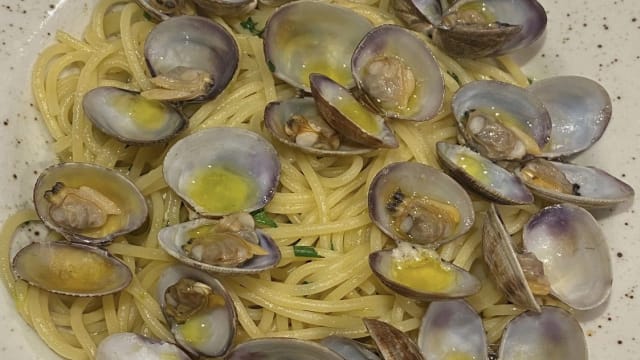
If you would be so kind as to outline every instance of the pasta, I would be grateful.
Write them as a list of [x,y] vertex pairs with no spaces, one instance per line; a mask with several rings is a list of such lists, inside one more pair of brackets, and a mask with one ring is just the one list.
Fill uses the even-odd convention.
[[[240,325],[236,341],[269,336],[278,336],[317,340],[334,333],[355,338],[367,336],[361,317],[380,318],[409,333],[418,328],[425,306],[390,292],[378,282],[369,269],[367,255],[390,244],[389,239],[373,226],[367,212],[366,193],[374,175],[388,163],[409,160],[436,166],[435,142],[456,138],[456,128],[448,106],[452,93],[461,85],[477,79],[491,78],[526,87],[528,79],[508,57],[500,57],[495,63],[482,60],[455,61],[431,45],[445,77],[446,91],[445,106],[434,120],[423,123],[392,123],[400,142],[399,149],[382,150],[363,156],[317,158],[274,143],[282,160],[281,188],[265,209],[278,221],[279,227],[266,230],[281,246],[282,260],[278,267],[255,276],[234,276],[221,279],[232,295]],[[94,358],[97,344],[110,333],[133,331],[167,341],[172,338],[157,302],[153,297],[155,280],[174,260],[158,248],[157,233],[162,227],[183,221],[186,213],[180,199],[166,185],[162,176],[162,155],[170,145],[128,146],[95,130],[85,118],[81,105],[82,94],[97,86],[112,86],[138,91],[149,89],[151,85],[142,52],[144,40],[154,25],[134,2],[125,0],[102,0],[97,3],[82,39],[58,31],[55,44],[42,51],[33,69],[33,94],[48,130],[54,140],[53,148],[62,161],[90,162],[117,169],[131,178],[147,198],[150,208],[149,226],[145,231],[121,237],[107,248],[111,253],[123,259],[135,274],[133,282],[123,293],[96,298],[74,298],[52,294],[15,279],[9,268],[9,248],[12,234],[24,224],[38,219],[33,210],[19,211],[5,222],[0,237],[0,267],[3,280],[14,299],[19,313],[58,355],[71,359]],[[294,89],[274,79],[265,62],[261,39],[241,30],[236,23],[214,18],[232,31],[241,49],[239,70],[228,88],[216,99],[194,110],[184,136],[213,126],[236,126],[264,134],[261,124],[265,105],[272,100],[294,97]],[[468,234],[443,246],[439,251],[444,259],[473,272],[483,280],[483,289],[468,300],[483,317],[489,341],[498,340],[506,323],[523,310],[508,304],[486,273],[481,261],[481,223],[479,219]],[[350,1],[334,0],[339,4],[353,9],[377,24],[395,21],[389,13],[389,0]],[[505,222],[510,233],[519,233],[527,218],[539,208],[531,206],[502,207]],[[321,258],[295,257],[291,244],[315,246]],[[474,198],[475,211],[485,211],[488,204],[479,198]]]

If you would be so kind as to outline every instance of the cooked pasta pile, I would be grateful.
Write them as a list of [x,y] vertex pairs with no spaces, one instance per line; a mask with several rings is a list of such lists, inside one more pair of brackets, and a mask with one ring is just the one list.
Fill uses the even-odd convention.
[[[528,79],[508,57],[501,57],[495,61],[453,60],[431,45],[445,77],[446,89],[445,104],[437,118],[423,123],[391,122],[401,144],[397,149],[377,151],[367,155],[344,157],[314,157],[275,143],[282,163],[280,189],[265,209],[278,223],[279,227],[266,230],[280,245],[283,256],[278,268],[255,275],[225,277],[221,279],[230,292],[237,310],[239,322],[237,341],[268,336],[320,339],[332,333],[357,338],[367,336],[361,317],[380,318],[407,332],[417,330],[426,305],[394,294],[380,284],[372,274],[367,259],[369,253],[391,245],[391,241],[372,224],[367,211],[366,193],[373,177],[384,165],[399,161],[414,161],[438,167],[435,151],[435,142],[456,139],[456,128],[450,110],[450,98],[459,85],[478,79],[495,79],[526,87]],[[138,91],[150,88],[149,74],[142,53],[143,42],[154,25],[134,2],[122,0],[101,0],[96,5],[82,40],[60,31],[55,44],[43,50],[33,69],[33,91],[36,103],[54,140],[53,147],[61,161],[90,162],[115,169],[131,178],[146,197],[150,206],[150,218],[145,230],[121,237],[108,247],[109,251],[124,260],[135,274],[133,283],[121,293],[97,298],[73,298],[50,293],[14,279],[8,265],[9,244],[13,234],[23,223],[38,219],[33,210],[24,210],[10,217],[5,224],[0,239],[0,263],[3,277],[21,315],[53,350],[66,359],[93,359],[98,343],[109,334],[132,331],[165,340],[172,339],[155,296],[154,285],[160,273],[175,261],[158,247],[157,234],[162,227],[185,221],[187,213],[179,198],[167,187],[162,176],[162,156],[171,145],[128,146],[95,130],[85,117],[81,105],[83,94],[97,86],[113,86]],[[270,101],[295,97],[295,89],[274,79],[265,62],[261,39],[222,19],[215,19],[234,33],[241,50],[239,70],[228,88],[218,98],[195,109],[182,137],[205,128],[227,126],[247,128],[270,138],[261,125],[265,105]],[[476,216],[477,222],[468,234],[439,248],[442,258],[466,269],[470,269],[484,281],[482,291],[467,300],[482,315],[490,343],[498,340],[506,323],[521,310],[507,303],[485,273],[481,258],[481,216]],[[334,0],[338,4],[354,9],[376,24],[395,21],[389,11],[389,0],[354,1]],[[500,207],[510,234],[518,233],[537,205]],[[292,244],[315,246],[321,258],[303,258],[294,255]],[[487,210],[488,203],[473,196],[475,211]]]

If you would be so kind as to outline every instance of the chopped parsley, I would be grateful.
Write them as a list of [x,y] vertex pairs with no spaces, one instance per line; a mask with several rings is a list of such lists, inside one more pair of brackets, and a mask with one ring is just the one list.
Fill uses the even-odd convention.
[[275,72],[276,69],[274,64],[269,60],[268,59],[267,64],[269,69],[272,73]]
[[265,209],[261,209],[251,212],[251,215],[253,216],[255,223],[263,227],[277,228],[278,226],[276,222],[263,210]]
[[454,72],[448,71],[447,70],[447,74],[451,76],[457,83],[458,85],[462,85],[460,80],[458,76]]
[[527,79],[530,86],[534,81],[534,79],[529,77]]
[[294,254],[295,256],[300,257],[319,258],[323,258],[323,256],[319,255],[316,250],[313,246],[303,246],[295,245],[293,246]]
[[247,30],[252,34],[256,36],[261,37],[264,31],[264,29],[261,30],[257,28],[258,23],[254,21],[251,17],[249,17],[245,20],[240,22],[241,27]]

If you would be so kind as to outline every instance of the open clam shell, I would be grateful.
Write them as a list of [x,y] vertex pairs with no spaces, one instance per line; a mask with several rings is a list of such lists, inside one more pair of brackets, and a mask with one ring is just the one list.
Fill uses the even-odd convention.
[[354,50],[361,39],[373,26],[366,18],[349,9],[340,6],[314,1],[296,1],[279,7],[273,14],[266,24],[263,36],[265,57],[275,76],[295,87],[310,92],[309,75],[313,73],[323,74],[333,79],[339,84],[348,88],[353,87],[354,83],[349,65]]
[[303,340],[286,338],[263,338],[246,341],[236,346],[225,358],[225,360],[243,360],[247,359],[278,360],[289,358],[299,360],[343,360],[343,357],[323,346],[315,342]]
[[588,360],[587,346],[584,334],[578,322],[567,312],[559,308],[544,306],[539,313],[531,312],[526,312],[513,319],[507,326],[502,337],[498,359],[524,359],[539,360],[552,359],[575,360]]
[[378,320],[364,318],[363,322],[377,346],[384,360],[423,360],[422,356],[416,344],[404,333],[388,323]]
[[440,170],[429,166],[413,162],[397,162],[389,165],[382,169],[373,179],[368,194],[368,204],[370,217],[377,226],[386,234],[397,241],[406,241],[436,247],[462,235],[470,229],[474,222],[475,217],[473,207],[468,194],[457,182]]
[[383,25],[370,30],[358,45],[351,59],[351,69],[358,88],[364,92],[369,103],[377,109],[384,117],[419,121],[424,121],[433,118],[441,108],[445,92],[443,75],[431,51],[423,40],[419,38],[410,31],[395,25]]
[[186,15],[196,15],[196,9],[191,0],[174,0],[170,1],[146,0],[136,0],[135,2],[148,14],[155,19],[163,21],[175,16]]
[[[232,35],[222,26],[206,18],[197,16],[178,16],[166,20],[155,26],[145,41],[144,52],[151,74],[155,77],[166,77],[169,81],[187,83],[191,93],[191,86],[198,86],[200,93],[193,93],[193,96],[176,96],[175,101],[185,100],[197,102],[213,99],[223,91],[232,79],[239,63],[239,49]],[[206,83],[198,84],[188,83],[194,72],[206,76]],[[175,94],[186,89],[186,85],[173,90]],[[170,96],[166,100],[173,100]]]
[[450,263],[445,262],[440,259],[436,252],[418,248],[406,243],[400,243],[398,247],[394,249],[382,250],[374,252],[369,255],[369,263],[373,272],[380,280],[384,284],[398,294],[420,301],[430,301],[439,299],[460,298],[472,295],[480,290],[481,286],[480,281],[468,272]]
[[552,126],[548,111],[544,107],[541,101],[525,89],[506,83],[490,80],[482,80],[469,83],[461,87],[455,94],[452,100],[452,106],[459,130],[467,145],[477,151],[484,156],[493,160],[509,160],[520,159],[527,155],[541,155],[541,150],[548,141]]
[[150,144],[167,141],[174,136],[186,126],[187,121],[180,112],[169,105],[159,101],[147,99],[136,93],[114,87],[99,87],[91,90],[84,95],[82,103],[85,113],[89,119],[99,130],[128,144]]
[[459,358],[466,359],[488,360],[487,341],[482,319],[470,305],[463,300],[450,300],[446,301],[435,301],[430,304],[422,320],[417,342],[422,354],[426,360]]
[[116,333],[109,336],[101,341],[96,351],[96,360],[140,359],[148,359],[152,358],[157,359],[190,360],[191,358],[182,350],[174,344],[156,340],[134,333],[127,332],[123,333]]
[[132,279],[132,274],[127,265],[104,250],[90,246],[78,244],[58,242],[35,242],[20,249],[11,260],[11,269],[16,276],[32,285],[51,292],[60,294],[85,297],[90,296],[102,296],[120,291],[129,285]]
[[572,155],[587,149],[601,137],[607,127],[612,115],[612,105],[610,97],[606,90],[598,83],[590,79],[578,76],[558,76],[536,81],[527,89],[540,99],[549,112],[552,123],[550,139],[543,150],[543,156],[552,158]]
[[[321,117],[317,110],[315,102],[312,98],[291,99],[269,103],[266,107],[264,116],[265,126],[277,140],[285,144],[296,148],[307,153],[317,155],[338,156],[361,155],[377,149],[362,146],[344,139]],[[287,133],[288,122],[292,120],[294,116],[304,118],[308,123],[310,128],[308,132],[312,139],[302,134],[303,137],[299,139],[300,133],[296,135]],[[338,145],[334,146],[336,140]]]
[[329,124],[345,138],[363,145],[375,148],[397,148],[399,144],[391,128],[387,125],[382,117],[369,111],[369,109],[363,105],[345,88],[331,79],[321,74],[312,74],[310,77],[311,91],[316,103],[318,111]]
[[[635,193],[633,188],[621,180],[598,168],[537,159],[527,163],[516,169],[515,173],[531,190],[537,196],[553,203],[562,203],[566,202],[589,208],[611,207],[629,200],[633,198]],[[549,165],[558,170],[569,184],[571,189],[570,193],[560,191],[556,186],[553,179],[546,180],[544,175],[535,166],[540,164],[544,166]]]
[[244,262],[237,266],[227,266],[215,265],[196,260],[185,251],[185,246],[190,242],[191,238],[190,234],[196,229],[217,224],[218,220],[200,219],[163,228],[158,234],[159,245],[170,255],[185,264],[211,273],[234,274],[248,274],[257,273],[275,267],[280,260],[281,254],[277,245],[273,239],[259,230],[255,230],[258,241],[256,245],[264,249],[267,255],[257,255]]
[[362,344],[352,339],[336,335],[332,335],[321,340],[320,343],[340,355],[345,359],[356,360],[379,360],[381,359]]
[[194,210],[205,217],[217,217],[237,212],[250,212],[264,207],[273,197],[279,180],[280,170],[280,162],[276,151],[270,143],[256,133],[238,128],[218,127],[199,131],[176,142],[168,152],[164,159],[163,174],[168,185]]
[[575,309],[584,310],[593,308],[604,302],[610,294],[613,278],[609,249],[603,231],[592,215],[587,211],[577,206],[569,204],[561,204],[546,207],[532,217],[523,229],[523,246],[525,250],[532,253],[543,263],[545,276],[548,278],[552,294],[565,303]]
[[[219,281],[208,274],[199,270],[183,265],[175,265],[166,269],[160,276],[157,282],[157,296],[170,328],[178,344],[192,355],[208,357],[215,357],[224,355],[230,348],[235,337],[237,316],[231,297]],[[212,305],[210,299],[208,304],[199,309],[185,319],[178,320],[175,315],[167,311],[172,304],[167,303],[167,292],[179,284],[183,279],[199,283],[201,287],[206,288],[211,292],[206,296],[216,298],[217,303]],[[186,292],[182,297],[177,298],[184,302],[185,307],[194,305],[189,302],[199,297]],[[190,291],[186,289],[177,291]]]
[[[114,170],[87,163],[61,163],[50,167],[42,171],[35,185],[33,198],[37,214],[47,226],[60,233],[71,241],[95,245],[105,245],[118,236],[131,232],[138,228],[146,221],[148,212],[146,201],[136,186],[127,178]],[[106,202],[108,206],[100,204]]]
[[485,218],[483,230],[483,249],[484,259],[494,278],[498,287],[504,294],[509,301],[521,307],[539,312],[541,307],[537,302],[530,288],[513,246],[512,241],[493,202],[490,206]]
[[441,164],[446,168],[453,177],[480,194],[495,202],[502,204],[527,204],[532,203],[534,199],[532,194],[518,177],[468,148],[463,146],[442,142],[437,142],[436,148]]
[[206,13],[215,16],[234,16],[238,17],[248,13],[256,8],[258,1],[256,0],[191,0]]

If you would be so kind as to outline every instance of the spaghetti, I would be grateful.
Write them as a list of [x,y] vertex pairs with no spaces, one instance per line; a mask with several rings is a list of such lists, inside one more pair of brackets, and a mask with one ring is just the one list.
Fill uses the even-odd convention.
[[[282,164],[280,189],[266,209],[278,223],[278,228],[264,230],[281,246],[282,260],[277,268],[252,276],[234,276],[221,279],[232,296],[240,325],[236,341],[269,336],[291,337],[316,340],[334,334],[355,338],[367,336],[361,317],[380,318],[407,332],[417,330],[425,305],[392,293],[381,285],[372,274],[367,261],[367,255],[390,244],[389,239],[374,226],[368,216],[366,194],[373,177],[384,165],[399,161],[415,161],[437,167],[435,142],[455,139],[456,129],[449,105],[453,93],[461,85],[477,79],[496,79],[525,87],[528,80],[508,57],[502,57],[493,62],[482,60],[455,61],[430,44],[445,77],[446,92],[444,108],[435,119],[422,123],[397,122],[391,124],[400,141],[399,149],[383,150],[361,156],[317,158],[275,143]],[[157,234],[162,227],[182,222],[187,214],[181,200],[166,185],[162,176],[162,155],[170,145],[128,146],[95,130],[85,118],[81,105],[83,94],[96,86],[113,86],[136,91],[148,90],[151,86],[142,51],[145,38],[154,26],[135,3],[125,0],[102,0],[96,5],[82,40],[58,31],[55,44],[42,51],[33,68],[33,92],[37,106],[54,141],[53,147],[61,161],[89,162],[116,169],[131,178],[146,197],[150,206],[149,227],[144,231],[118,238],[108,249],[123,260],[135,274],[132,284],[121,293],[97,298],[74,298],[48,293],[14,278],[9,267],[9,248],[12,235],[21,225],[38,219],[33,210],[19,211],[6,221],[0,235],[0,274],[15,300],[17,311],[58,355],[71,359],[94,358],[97,344],[109,334],[131,331],[168,341],[172,339],[157,301],[152,296],[156,279],[174,260],[158,248]],[[220,96],[196,109],[183,136],[214,126],[236,126],[264,134],[261,124],[265,105],[271,101],[293,97],[296,90],[274,79],[265,62],[261,39],[242,30],[238,23],[214,18],[233,33],[241,50],[239,70],[227,89]],[[481,223],[479,219],[470,232],[438,249],[442,258],[475,273],[483,282],[482,290],[467,300],[483,316],[490,343],[498,340],[506,323],[523,310],[508,304],[488,277],[481,261]],[[333,0],[338,4],[355,10],[376,24],[394,22],[387,0],[350,1]],[[503,217],[510,234],[519,232],[530,215],[538,210],[537,205],[501,207]],[[291,244],[315,246],[321,258],[295,257]],[[475,211],[486,211],[488,203],[474,197]]]

